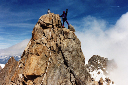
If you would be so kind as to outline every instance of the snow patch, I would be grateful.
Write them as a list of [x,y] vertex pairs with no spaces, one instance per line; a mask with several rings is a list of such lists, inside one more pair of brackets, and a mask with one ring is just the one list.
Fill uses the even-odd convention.
[[0,65],[3,69],[5,66],[5,64],[0,64]]
[[[95,70],[91,72],[89,72],[91,75],[91,79],[92,77],[95,81],[99,81],[100,79],[101,78],[102,78],[104,82],[103,81],[103,85],[108,85],[107,81],[106,83],[106,78],[110,79],[109,78],[109,77],[103,74],[105,73],[100,69],[96,70]],[[112,84],[112,80],[110,84],[111,85],[115,85],[117,84]]]
[[85,61],[85,65],[88,64],[88,61]]

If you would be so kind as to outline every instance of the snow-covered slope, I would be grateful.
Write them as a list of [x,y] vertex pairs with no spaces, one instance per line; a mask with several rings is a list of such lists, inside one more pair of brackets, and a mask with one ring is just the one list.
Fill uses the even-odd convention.
[[[111,68],[115,69],[113,68],[116,67],[116,62],[115,64],[114,60],[108,60],[108,58],[105,58],[98,55],[94,55],[87,61],[89,62],[85,61],[86,67],[91,76],[92,81],[96,82],[96,84],[94,85],[116,85],[113,80],[110,79],[109,74],[112,70]],[[101,84],[98,84],[99,83]]]
[[104,74],[104,72],[100,69],[96,70],[92,71],[94,72],[90,72],[91,76],[91,78],[92,78],[96,81],[103,80],[103,85],[117,85],[113,83],[115,82],[111,81],[111,80],[108,76]]

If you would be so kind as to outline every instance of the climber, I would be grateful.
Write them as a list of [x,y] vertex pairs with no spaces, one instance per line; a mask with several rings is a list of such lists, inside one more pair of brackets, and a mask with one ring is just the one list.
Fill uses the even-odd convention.
[[68,25],[69,25],[69,24],[67,20],[67,15],[68,9],[66,9],[66,14],[64,10],[63,13],[60,17],[62,17],[63,21],[63,28],[64,26],[64,22],[66,21]]

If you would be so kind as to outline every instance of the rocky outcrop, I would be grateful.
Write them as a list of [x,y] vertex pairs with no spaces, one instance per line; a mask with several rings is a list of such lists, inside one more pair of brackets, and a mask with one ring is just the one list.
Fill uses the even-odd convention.
[[116,69],[116,64],[114,60],[108,60],[108,58],[105,58],[98,55],[94,55],[88,60],[88,64],[86,64],[86,67],[91,76],[92,82],[88,85],[92,84],[91,85],[95,84],[93,85],[115,85],[113,81],[110,79],[108,75],[110,71],[111,72],[115,67]]
[[108,59],[108,58],[101,57],[97,55],[93,55],[88,61],[88,65],[86,65],[88,69],[89,72],[91,72],[95,70],[101,69],[104,73],[108,73],[106,72],[107,70],[107,64],[109,60]]
[[[85,58],[81,49],[81,43],[80,41],[75,34],[71,26],[70,29],[64,28],[62,28],[61,24],[61,20],[58,14],[49,13],[51,14],[47,14],[40,17],[32,32],[32,37],[23,53],[21,57],[21,60],[19,61],[17,66],[15,70],[15,73],[11,76],[9,81],[8,82],[9,84],[16,85],[16,84],[21,85],[87,85],[87,83],[91,81],[90,75],[86,69],[85,64]],[[4,84],[2,83],[4,82],[0,83],[0,84]]]
[[88,60],[88,64],[86,66],[89,72],[91,72],[95,70],[101,69],[104,73],[105,74],[107,75],[108,73],[108,71],[112,71],[113,69],[117,68],[116,62],[113,60],[108,60],[108,58],[105,58],[98,55],[94,55]]
[[16,69],[15,69],[18,63],[14,58],[15,57],[11,57],[6,64],[4,68],[4,70],[3,68],[0,72],[0,85],[10,85],[11,80],[10,80],[15,72]]
[[68,29],[71,31],[75,32],[75,31],[74,27],[70,24],[69,26],[68,24]]

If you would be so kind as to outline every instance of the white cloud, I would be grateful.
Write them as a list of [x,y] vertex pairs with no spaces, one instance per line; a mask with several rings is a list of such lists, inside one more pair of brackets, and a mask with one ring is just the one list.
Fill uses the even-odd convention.
[[128,78],[128,62],[127,64],[128,56],[128,36],[128,13],[124,14],[120,18],[115,25],[108,28],[107,27],[107,22],[103,20],[98,19],[94,17],[89,16],[83,19],[83,22],[81,26],[79,26],[84,28],[83,32],[76,32],[76,34],[80,40],[82,44],[82,50],[85,56],[85,60],[87,61],[92,55],[99,55],[103,57],[107,57],[109,59],[114,59],[117,63],[118,68],[112,72],[111,73],[110,77],[115,81],[116,85],[127,85],[128,81],[127,82]]
[[21,55],[26,47],[27,47],[27,45],[29,41],[29,39],[26,39],[21,42],[6,49],[0,49],[0,56],[10,56]]

